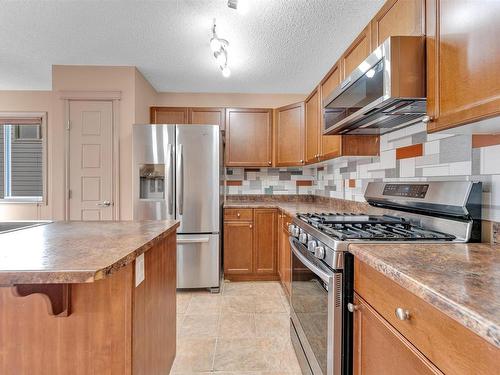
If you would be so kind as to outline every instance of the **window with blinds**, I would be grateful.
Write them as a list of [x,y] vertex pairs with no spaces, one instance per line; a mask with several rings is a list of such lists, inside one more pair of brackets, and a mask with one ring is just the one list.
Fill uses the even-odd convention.
[[44,157],[43,121],[42,117],[16,117],[4,118],[0,117],[0,200],[7,201],[42,201],[44,193]]

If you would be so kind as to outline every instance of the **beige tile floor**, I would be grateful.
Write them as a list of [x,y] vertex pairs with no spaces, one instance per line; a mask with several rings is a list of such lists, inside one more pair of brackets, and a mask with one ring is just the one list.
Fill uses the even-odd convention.
[[177,375],[183,374],[206,373],[228,375],[246,374],[257,375],[301,374],[300,369],[290,341],[289,326],[289,306],[279,282],[225,282],[219,295],[203,291],[189,291],[177,292],[177,355],[171,373]]

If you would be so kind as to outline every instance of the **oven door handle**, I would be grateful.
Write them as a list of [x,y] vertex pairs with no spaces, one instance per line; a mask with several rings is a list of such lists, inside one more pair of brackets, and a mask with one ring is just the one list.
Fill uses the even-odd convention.
[[294,255],[311,271],[323,280],[328,286],[333,276],[333,272],[329,273],[321,269],[315,265],[302,254],[295,244],[295,241],[293,237],[289,237],[290,245]]

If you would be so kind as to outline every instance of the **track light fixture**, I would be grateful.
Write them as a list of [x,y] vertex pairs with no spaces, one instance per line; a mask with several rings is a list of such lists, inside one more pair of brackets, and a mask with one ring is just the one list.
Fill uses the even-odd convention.
[[210,41],[210,46],[216,60],[216,61],[220,68],[224,77],[229,77],[231,73],[228,64],[228,53],[227,48],[228,50],[229,43],[226,39],[222,39],[217,36],[216,29],[216,18],[213,21],[212,33],[212,37]]

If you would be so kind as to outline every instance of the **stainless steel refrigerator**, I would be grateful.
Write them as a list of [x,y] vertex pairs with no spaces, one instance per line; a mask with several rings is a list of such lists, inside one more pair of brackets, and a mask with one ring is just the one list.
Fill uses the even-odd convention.
[[177,238],[177,288],[209,288],[213,291],[218,291],[220,284],[220,234],[223,197],[222,149],[220,131],[218,125],[133,125],[133,166],[134,220],[152,220],[175,219],[181,220]]

